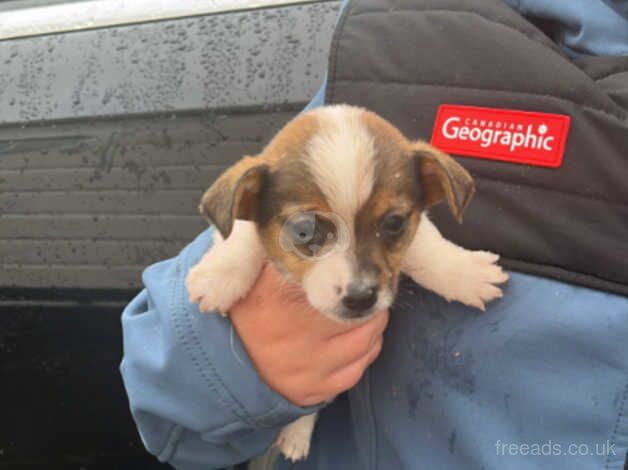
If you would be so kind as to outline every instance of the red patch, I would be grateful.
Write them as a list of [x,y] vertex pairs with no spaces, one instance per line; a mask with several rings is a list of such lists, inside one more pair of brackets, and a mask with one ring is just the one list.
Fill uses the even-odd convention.
[[558,168],[562,163],[564,151],[570,123],[570,117],[565,115],[490,108],[452,105],[441,105],[438,111],[431,141],[432,145],[441,150],[453,154],[477,158],[498,160],[521,164]]

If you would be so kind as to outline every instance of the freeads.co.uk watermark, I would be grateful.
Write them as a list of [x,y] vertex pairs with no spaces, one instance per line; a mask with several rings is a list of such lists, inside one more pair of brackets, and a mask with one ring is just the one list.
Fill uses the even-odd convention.
[[506,442],[499,440],[495,443],[496,455],[501,456],[588,456],[592,455],[603,456],[612,456],[616,455],[615,444],[609,441],[594,444],[588,443],[558,443],[551,440],[545,442],[531,443],[522,443]]

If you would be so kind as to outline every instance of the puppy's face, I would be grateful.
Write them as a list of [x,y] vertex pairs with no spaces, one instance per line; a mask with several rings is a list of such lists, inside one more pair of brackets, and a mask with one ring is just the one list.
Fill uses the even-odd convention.
[[473,182],[468,173],[452,159],[425,143],[409,141],[393,126],[378,116],[360,108],[341,105],[320,108],[296,117],[277,135],[258,157],[246,157],[225,172],[202,197],[201,210],[215,225],[224,238],[228,237],[237,218],[255,222],[268,256],[282,272],[302,285],[311,304],[323,313],[342,321],[362,319],[375,312],[389,307],[394,298],[404,255],[416,232],[424,210],[445,198],[455,217],[459,219],[473,192]]

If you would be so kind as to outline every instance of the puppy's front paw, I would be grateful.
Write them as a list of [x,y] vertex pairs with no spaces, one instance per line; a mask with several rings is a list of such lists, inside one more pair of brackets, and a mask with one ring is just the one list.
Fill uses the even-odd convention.
[[252,284],[249,273],[240,273],[233,266],[217,263],[205,266],[201,263],[190,270],[186,280],[190,303],[199,303],[199,309],[203,312],[211,312],[216,311],[224,316],[234,303],[246,295]]
[[473,251],[467,253],[468,259],[463,271],[459,273],[459,278],[452,285],[457,291],[451,296],[452,300],[456,300],[465,304],[479,309],[485,311],[485,304],[503,296],[502,290],[496,286],[507,281],[509,277],[497,263],[499,255],[484,251]]
[[307,458],[309,452],[310,446],[311,432],[304,432],[297,427],[292,427],[288,425],[281,430],[276,440],[275,444],[287,460],[294,462]]
[[314,414],[303,416],[282,428],[275,442],[275,444],[286,458],[293,462],[307,458],[309,451],[311,438],[317,417],[316,412]]

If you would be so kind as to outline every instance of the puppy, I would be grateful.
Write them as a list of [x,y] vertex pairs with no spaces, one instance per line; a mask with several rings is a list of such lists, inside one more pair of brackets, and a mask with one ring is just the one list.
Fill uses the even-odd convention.
[[[498,286],[509,278],[496,263],[498,256],[487,252],[466,250],[444,239],[426,216],[426,210],[441,201],[446,201],[454,217],[461,223],[463,211],[474,191],[473,181],[468,172],[451,158],[424,142],[408,140],[392,125],[377,115],[364,109],[345,105],[334,105],[316,109],[298,116],[286,125],[257,157],[244,157],[218,178],[202,197],[200,211],[216,226],[215,244],[191,270],[186,280],[190,302],[199,302],[201,311],[226,313],[235,302],[245,296],[254,283],[265,260],[270,260],[285,277],[300,284],[312,306],[335,320],[345,322],[363,321],[375,312],[389,308],[395,297],[400,273],[404,273],[421,285],[445,298],[484,310],[485,303],[503,295]],[[282,429],[275,443],[286,457],[294,461],[308,456],[310,440],[316,418],[315,414],[300,418]]]

